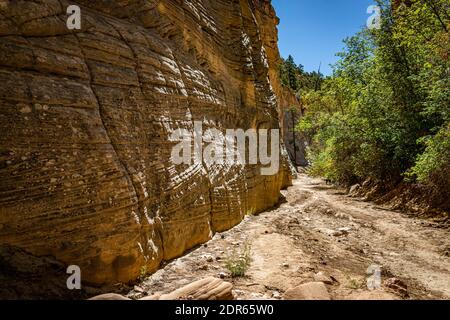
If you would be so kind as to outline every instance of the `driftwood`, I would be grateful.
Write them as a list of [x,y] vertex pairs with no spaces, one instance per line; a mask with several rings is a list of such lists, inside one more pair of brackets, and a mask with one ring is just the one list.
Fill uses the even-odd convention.
[[233,285],[220,279],[212,277],[209,277],[190,284],[171,293],[160,296],[159,300],[233,300],[234,297],[232,291]]
[[[155,300],[233,300],[234,298],[232,290],[233,289],[233,285],[220,279],[212,277],[210,277],[194,282],[186,286],[167,294],[159,294],[146,297],[139,299],[148,301]],[[90,300],[130,300],[130,299],[120,295],[110,293],[91,298]]]

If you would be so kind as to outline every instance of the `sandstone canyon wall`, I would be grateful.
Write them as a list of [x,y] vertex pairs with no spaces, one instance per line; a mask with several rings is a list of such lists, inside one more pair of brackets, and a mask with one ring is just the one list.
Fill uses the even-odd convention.
[[[42,0],[24,1],[1,0],[0,8],[0,244],[19,248],[35,256],[49,256],[65,264],[80,265],[84,281],[95,285],[136,279],[144,266],[149,271],[155,271],[162,261],[175,258],[191,248],[208,240],[213,234],[230,228],[240,222],[246,214],[260,212],[279,202],[279,191],[290,184],[291,176],[285,155],[278,175],[261,176],[260,165],[220,165],[197,161],[190,165],[175,165],[170,156],[175,143],[169,134],[179,127],[193,133],[193,121],[203,121],[204,129],[215,128],[221,131],[230,128],[278,128],[285,97],[277,76],[279,57],[276,34],[277,19],[269,0],[151,0],[91,1]],[[66,26],[66,8],[73,3],[81,7],[82,29],[70,31]]]
[[[264,48],[268,58],[269,70],[269,76],[272,87],[277,97],[278,105],[278,115],[284,143],[288,152],[291,162],[297,166],[304,166],[307,164],[306,159],[304,142],[299,135],[294,133],[295,127],[301,116],[301,106],[299,100],[292,91],[282,86],[279,75],[279,67],[282,62],[278,46],[278,36],[277,27],[279,20],[274,9],[271,5],[269,1],[260,1],[260,8],[259,12],[264,12],[264,14],[255,14],[257,20]],[[297,110],[294,112],[291,110]]]

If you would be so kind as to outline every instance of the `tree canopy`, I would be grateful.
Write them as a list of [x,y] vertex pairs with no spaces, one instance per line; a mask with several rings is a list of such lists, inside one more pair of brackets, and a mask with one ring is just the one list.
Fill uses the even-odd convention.
[[450,70],[449,57],[450,41],[448,29],[449,25],[449,0],[412,0],[393,9],[389,0],[378,0],[382,11],[381,28],[373,30],[365,29],[344,41],[345,49],[338,54],[339,60],[334,66],[332,76],[323,80],[319,91],[310,87],[301,96],[307,112],[296,129],[313,142],[308,152],[311,173],[325,177],[334,181],[349,184],[369,178],[380,181],[416,181],[449,190],[450,184]]

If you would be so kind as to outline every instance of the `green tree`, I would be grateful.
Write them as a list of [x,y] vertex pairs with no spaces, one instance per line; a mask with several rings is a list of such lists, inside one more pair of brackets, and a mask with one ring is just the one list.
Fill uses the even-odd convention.
[[447,28],[449,24],[448,1],[440,0],[409,0],[407,5],[393,8],[388,0],[379,0],[378,4],[382,7],[382,24],[379,30],[364,30],[344,41],[345,50],[337,54],[340,59],[333,67],[333,76],[324,80],[319,91],[310,90],[302,96],[307,113],[296,128],[312,142],[308,152],[311,163],[311,173],[344,183],[351,183],[369,178],[378,180],[398,182],[407,176],[410,181],[415,180],[449,190],[449,179],[445,174],[450,166],[449,159],[449,145],[450,95],[449,34]]

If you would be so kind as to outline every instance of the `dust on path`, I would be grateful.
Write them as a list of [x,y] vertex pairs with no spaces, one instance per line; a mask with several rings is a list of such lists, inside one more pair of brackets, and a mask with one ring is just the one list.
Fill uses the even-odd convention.
[[241,299],[280,299],[285,291],[295,286],[314,280],[314,276],[319,270],[332,277],[333,283],[327,286],[333,299],[355,299],[368,291],[366,283],[367,268],[373,264],[382,266],[382,280],[396,277],[407,285],[409,297],[398,295],[398,298],[429,299],[450,299],[450,263],[449,259],[450,243],[449,231],[422,220],[412,218],[397,212],[386,210],[368,202],[348,197],[344,191],[326,185],[322,180],[300,175],[291,188],[282,192],[287,200],[276,209],[254,216],[247,217],[241,224],[229,231],[217,235],[208,243],[173,261],[138,285],[128,296],[136,298],[157,293],[166,293],[207,276],[217,276],[222,272],[227,273],[223,262],[233,250],[240,251],[246,242],[251,243],[252,262],[245,277],[226,280],[234,283],[236,298]]

